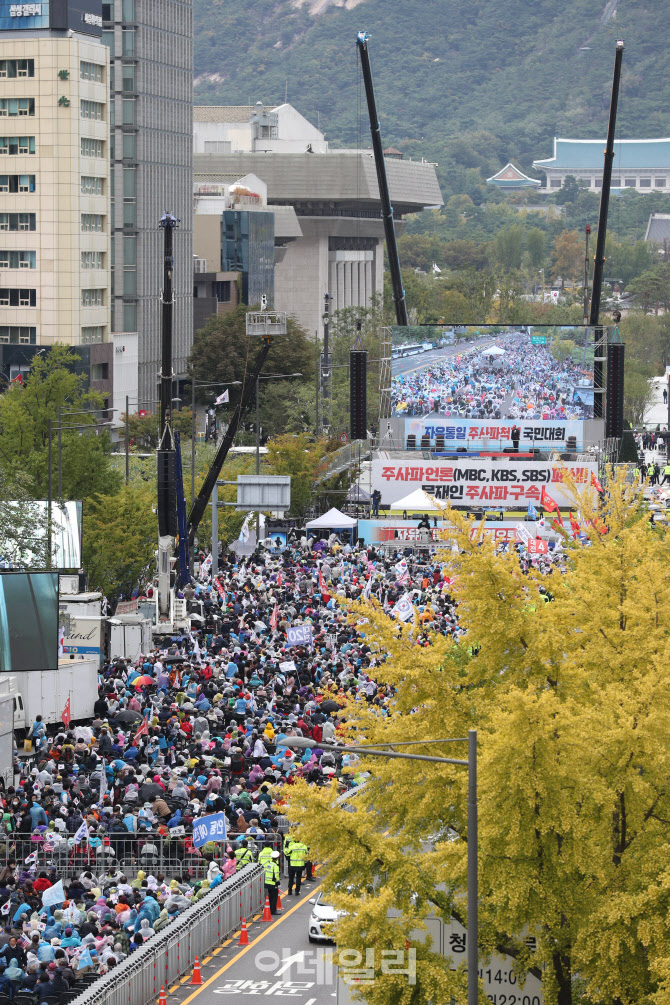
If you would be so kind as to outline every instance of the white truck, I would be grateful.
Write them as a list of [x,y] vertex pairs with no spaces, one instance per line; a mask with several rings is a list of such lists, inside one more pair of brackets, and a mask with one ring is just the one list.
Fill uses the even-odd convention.
[[0,673],[0,682],[9,681],[9,692],[13,698],[14,729],[17,734],[25,735],[30,729],[37,715],[41,715],[45,724],[60,723],[69,696],[70,699],[70,714],[72,722],[89,722],[94,716],[94,705],[98,695],[98,681],[99,661],[96,657],[60,660],[57,670],[44,670],[16,672],[10,675]]
[[14,758],[14,726],[13,703],[7,678],[0,677],[0,777],[4,780],[5,788],[13,784],[14,780],[13,764]]
[[107,619],[108,636],[107,651],[110,659],[114,660],[118,657],[135,661],[140,654],[148,654],[154,647],[151,621],[139,613],[118,615]]

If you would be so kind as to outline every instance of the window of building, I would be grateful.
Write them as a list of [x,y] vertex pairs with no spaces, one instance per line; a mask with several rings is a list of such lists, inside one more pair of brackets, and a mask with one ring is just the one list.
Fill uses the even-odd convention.
[[123,159],[134,161],[136,158],[136,133],[123,133]]
[[666,186],[666,178],[660,178],[656,177],[654,183],[655,187],[660,188],[665,188]]
[[85,137],[81,137],[81,156],[104,158],[104,141],[102,140]]
[[102,65],[86,61],[80,61],[80,78],[84,80],[103,83],[103,71],[104,69]]
[[135,0],[122,0],[122,20],[125,22],[135,22]]
[[95,363],[91,365],[91,379],[95,381],[101,381],[109,379],[108,363],[104,362],[100,363]]
[[135,64],[122,64],[122,90],[128,92],[134,92],[136,88],[135,85]]
[[122,125],[128,125],[132,126],[136,124],[136,103],[134,98],[122,98]]
[[123,295],[128,296],[136,296],[137,292],[137,279],[135,267],[124,267],[123,274]]
[[561,188],[562,183],[560,179],[551,179],[550,182],[550,187],[553,188],[557,189]]
[[[109,48],[110,52],[110,59],[114,59],[115,55],[115,34],[113,29],[111,30],[103,30],[101,34],[101,42]],[[103,14],[103,21],[105,19]]]
[[124,266],[129,265],[136,265],[136,237],[123,237],[123,262]]
[[100,214],[85,214],[81,214],[81,232],[103,232],[105,228],[104,223],[104,215]]
[[602,188],[602,181],[603,181],[602,177],[597,177],[595,180],[594,184],[595,188]]
[[15,193],[35,192],[35,175],[0,175],[0,193],[4,192]]
[[35,136],[28,137],[0,137],[0,154],[13,155],[35,154]]
[[624,180],[624,184],[626,188],[636,188],[636,177],[626,177]]
[[81,328],[81,344],[95,344],[104,342],[105,327],[101,325],[97,326],[85,326]]
[[11,269],[36,269],[36,251],[8,251],[0,251],[0,268]]
[[123,304],[123,330],[126,332],[133,332],[137,330],[137,304],[133,302]]
[[0,288],[0,306],[25,307],[36,307],[36,289],[22,289]]
[[35,116],[35,98],[9,98],[7,99],[0,99],[0,117]]
[[0,343],[31,344],[36,344],[36,327],[32,326],[0,326]]
[[104,104],[100,102],[88,100],[80,100],[80,113],[82,118],[91,120],[102,121],[104,118]]
[[104,306],[104,297],[105,289],[89,288],[81,290],[81,305],[84,307],[93,307]]
[[102,18],[104,22],[110,22],[113,20],[112,15],[112,3],[102,3]]
[[611,182],[611,186],[615,188],[617,188],[621,187],[621,178],[619,177],[612,177]]
[[0,231],[36,231],[36,214],[32,213],[0,213]]
[[19,77],[34,77],[34,59],[9,59],[7,60],[0,60],[0,77],[14,78]]
[[127,58],[133,58],[135,55],[135,29],[124,29],[122,31],[122,57]]
[[81,190],[82,194],[99,195],[104,195],[104,179],[99,177],[87,176],[81,176]]
[[231,300],[231,281],[217,281],[213,283],[214,295],[219,303],[229,303]]
[[204,153],[217,153],[228,154],[232,152],[232,145],[231,141],[205,141],[204,146]]
[[651,178],[640,178],[639,183],[639,187],[642,188],[650,188],[651,186]]
[[105,253],[100,251],[81,251],[81,269],[105,269]]

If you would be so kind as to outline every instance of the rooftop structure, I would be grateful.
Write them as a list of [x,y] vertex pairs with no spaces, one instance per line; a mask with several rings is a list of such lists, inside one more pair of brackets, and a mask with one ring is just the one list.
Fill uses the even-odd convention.
[[648,242],[666,246],[670,241],[670,214],[658,213],[651,213],[649,218],[645,235],[644,240]]
[[540,180],[531,178],[523,173],[510,162],[503,168],[491,177],[487,179],[486,183],[504,190],[514,191],[534,188],[538,188],[542,185]]
[[[621,139],[615,141],[612,180],[612,189],[633,188],[643,193],[653,191],[670,192],[670,138],[653,139]],[[566,177],[572,176],[593,191],[601,190],[605,143],[605,139],[566,139],[554,137],[554,157],[533,161],[533,167],[546,173],[546,186],[542,191],[555,191],[564,185]]]

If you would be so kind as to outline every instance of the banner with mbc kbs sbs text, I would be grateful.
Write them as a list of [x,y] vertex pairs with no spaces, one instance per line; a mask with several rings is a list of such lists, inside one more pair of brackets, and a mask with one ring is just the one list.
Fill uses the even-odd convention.
[[454,505],[492,508],[505,507],[526,508],[529,503],[539,508],[543,486],[560,507],[574,505],[572,493],[564,481],[569,475],[578,491],[591,490],[591,475],[597,475],[597,464],[593,462],[581,462],[573,465],[556,462],[529,462],[472,458],[463,460],[399,461],[393,463],[379,458],[371,461],[371,484],[366,478],[362,487],[370,492],[379,489],[383,506],[392,505],[420,488],[438,501],[450,502]]

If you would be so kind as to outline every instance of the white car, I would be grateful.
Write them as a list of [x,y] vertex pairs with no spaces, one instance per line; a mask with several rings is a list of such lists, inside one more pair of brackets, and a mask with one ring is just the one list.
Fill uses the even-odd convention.
[[308,938],[310,943],[334,941],[332,933],[332,925],[345,913],[336,909],[325,900],[322,893],[318,893],[316,897],[310,898],[309,902],[313,907],[308,923]]

